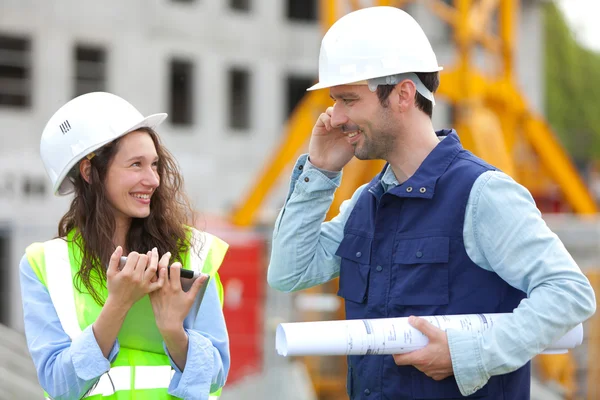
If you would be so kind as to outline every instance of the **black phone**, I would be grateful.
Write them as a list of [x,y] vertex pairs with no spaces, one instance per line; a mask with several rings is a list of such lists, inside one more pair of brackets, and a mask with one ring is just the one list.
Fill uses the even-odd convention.
[[[191,270],[182,268],[181,271],[181,278],[191,279],[195,279],[199,277],[201,273],[197,273]],[[127,260],[127,257],[123,256],[120,259],[119,266],[119,270],[120,270],[124,267]],[[168,272],[170,272],[170,266],[169,268],[168,266]],[[170,276],[170,273],[169,274],[168,276]]]
[[[186,292],[189,290],[196,279],[203,275],[202,273],[187,269],[181,268],[181,281],[182,289]],[[198,298],[202,299],[205,293],[208,286],[210,280],[210,276],[207,276],[207,278],[203,284],[198,294]],[[119,263],[119,271],[124,267],[128,257],[122,256]],[[168,272],[170,272],[170,267],[168,267]],[[170,276],[170,274],[167,275]]]

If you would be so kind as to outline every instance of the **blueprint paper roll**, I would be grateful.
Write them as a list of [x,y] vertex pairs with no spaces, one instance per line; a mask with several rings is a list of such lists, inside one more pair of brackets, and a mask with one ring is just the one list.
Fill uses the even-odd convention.
[[[327,355],[368,355],[401,354],[410,352],[425,347],[428,342],[428,338],[408,323],[408,318],[386,318],[382,319],[349,320],[310,322],[288,323],[279,324],[276,333],[276,349],[279,355],[286,356]],[[481,333],[494,325],[501,322],[502,317],[508,314],[470,314],[468,315],[431,316],[420,317],[443,330],[451,329]],[[544,351],[549,354],[558,353],[564,353],[582,343],[583,339],[583,328],[581,324],[574,328]]]

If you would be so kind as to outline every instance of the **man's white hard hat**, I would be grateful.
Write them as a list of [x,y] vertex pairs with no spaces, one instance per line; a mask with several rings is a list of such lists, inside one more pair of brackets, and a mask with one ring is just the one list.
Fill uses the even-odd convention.
[[399,8],[383,6],[361,9],[347,14],[334,23],[324,36],[321,45],[319,59],[319,82],[307,90],[313,90],[366,81],[370,79],[415,72],[430,73],[442,70],[429,41],[421,27],[412,16]]
[[71,193],[74,187],[69,174],[76,164],[86,156],[110,142],[126,134],[144,127],[154,129],[167,118],[167,113],[159,113],[145,117],[132,105],[120,97],[113,94],[102,92],[95,92],[82,95],[71,100],[64,105],[50,118],[43,131],[40,144],[40,154],[47,173],[52,183],[54,195],[62,196]]

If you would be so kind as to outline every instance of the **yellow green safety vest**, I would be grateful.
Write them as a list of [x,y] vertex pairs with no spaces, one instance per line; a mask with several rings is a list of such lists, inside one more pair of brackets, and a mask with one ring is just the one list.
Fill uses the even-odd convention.
[[[27,258],[33,270],[42,284],[47,288],[63,328],[72,340],[97,319],[102,307],[96,303],[90,295],[76,290],[73,283],[74,276],[80,268],[82,256],[80,248],[74,241],[75,232],[71,231],[65,240],[60,238],[41,243],[34,243],[26,249]],[[176,399],[168,394],[168,387],[174,373],[172,369],[167,355],[121,347],[119,353],[112,363],[109,372],[101,376],[96,385],[85,398],[94,399],[128,400],[134,398],[140,400]],[[220,299],[223,306],[223,288],[218,271],[229,245],[215,236],[190,228],[190,240],[193,249],[201,246],[201,251],[189,251],[181,257],[184,267],[208,274],[216,281]],[[105,285],[98,285],[95,289],[106,300],[108,293]],[[211,399],[217,399],[221,392],[220,388],[217,392],[209,394]],[[139,301],[149,301],[148,295]]]

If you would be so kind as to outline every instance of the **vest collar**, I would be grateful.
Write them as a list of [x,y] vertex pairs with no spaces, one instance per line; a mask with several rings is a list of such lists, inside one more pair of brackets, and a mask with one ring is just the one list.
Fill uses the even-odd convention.
[[[439,137],[445,137],[431,152],[425,159],[414,174],[406,181],[389,190],[390,194],[400,197],[411,197],[432,199],[435,193],[435,187],[438,180],[458,154],[463,148],[456,132],[454,129],[439,130],[435,133]],[[387,162],[383,169],[367,188],[370,192],[379,197],[383,194],[384,190],[382,180],[390,166]]]

